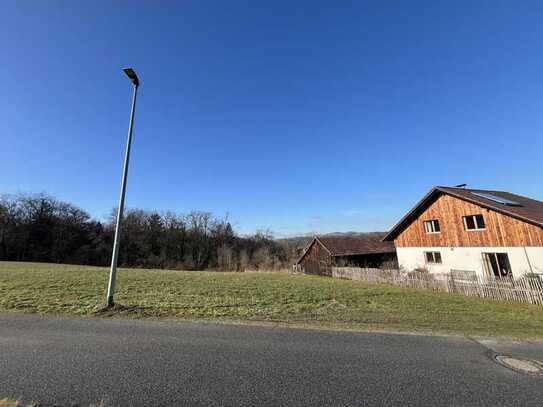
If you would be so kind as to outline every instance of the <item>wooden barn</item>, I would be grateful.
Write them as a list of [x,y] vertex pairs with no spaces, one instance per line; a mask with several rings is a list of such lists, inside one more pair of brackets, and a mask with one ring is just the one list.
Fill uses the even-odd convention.
[[296,264],[303,272],[307,274],[332,275],[332,267],[349,265],[362,267],[379,268],[384,266],[393,267],[397,265],[396,251],[393,242],[383,241],[384,233],[370,233],[366,234],[345,236],[341,235],[335,235],[315,236],[299,258]]

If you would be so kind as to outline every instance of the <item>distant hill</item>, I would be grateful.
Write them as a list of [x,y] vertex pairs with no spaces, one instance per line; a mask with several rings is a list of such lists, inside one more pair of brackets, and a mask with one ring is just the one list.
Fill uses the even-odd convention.
[[[386,232],[375,231],[373,232],[362,232],[349,231],[345,232],[334,232],[323,234],[316,234],[320,236],[361,236],[377,234],[385,234]],[[315,234],[308,234],[308,235],[283,238],[276,239],[277,241],[294,242],[305,242],[309,243],[313,238]]]

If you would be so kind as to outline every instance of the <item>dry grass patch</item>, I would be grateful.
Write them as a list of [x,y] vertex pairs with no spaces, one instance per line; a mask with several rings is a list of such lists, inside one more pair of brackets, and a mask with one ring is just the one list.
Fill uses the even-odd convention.
[[1,399],[0,402],[0,407],[34,407],[37,405],[33,404],[29,404],[25,405],[18,401],[11,400],[5,399]]
[[[7,399],[1,399],[0,402],[0,407],[41,407],[41,404],[32,402],[30,403],[24,403],[20,401]],[[88,405],[70,405],[70,407],[106,407],[106,404],[102,401]],[[58,407],[62,406],[56,405],[54,406]]]

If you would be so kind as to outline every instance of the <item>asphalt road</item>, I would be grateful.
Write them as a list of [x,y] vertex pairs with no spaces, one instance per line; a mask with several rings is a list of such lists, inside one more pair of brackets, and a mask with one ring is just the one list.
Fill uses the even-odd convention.
[[0,399],[5,397],[39,401],[45,405],[68,405],[105,400],[107,406],[280,406],[284,405],[313,406],[331,405],[336,406],[539,406],[543,405],[543,379],[524,375],[504,368],[493,361],[487,348],[469,338],[366,333],[354,333],[167,321],[133,320],[77,319],[0,314]]

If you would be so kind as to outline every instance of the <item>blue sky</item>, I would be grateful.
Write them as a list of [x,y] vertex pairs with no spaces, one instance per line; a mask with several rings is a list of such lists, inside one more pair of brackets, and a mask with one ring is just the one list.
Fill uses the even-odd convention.
[[246,233],[269,227],[279,236],[313,232],[386,230],[433,186],[465,183],[474,188],[503,189],[543,200],[541,165],[543,146],[543,2],[466,1],[437,2],[203,1],[169,2],[3,1],[0,16],[0,138],[0,191],[4,193],[44,191],[82,207],[96,218],[105,218],[117,202],[132,89],[120,69],[133,65],[141,79],[126,206],[186,211],[196,209],[229,214],[239,232]]

